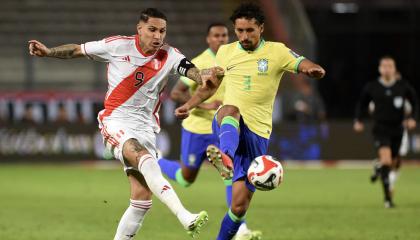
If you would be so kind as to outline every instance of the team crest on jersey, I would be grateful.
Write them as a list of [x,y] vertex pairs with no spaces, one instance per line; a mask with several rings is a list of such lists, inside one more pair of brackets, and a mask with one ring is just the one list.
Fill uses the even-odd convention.
[[400,96],[396,96],[398,97],[395,97],[393,102],[396,109],[397,108],[401,108],[403,105],[403,98]]
[[154,59],[153,60],[152,64],[155,70],[156,70],[160,69],[161,65],[161,62],[157,59],[156,58]]
[[259,74],[266,74],[268,70],[268,59],[259,59],[257,62],[258,66],[258,70]]

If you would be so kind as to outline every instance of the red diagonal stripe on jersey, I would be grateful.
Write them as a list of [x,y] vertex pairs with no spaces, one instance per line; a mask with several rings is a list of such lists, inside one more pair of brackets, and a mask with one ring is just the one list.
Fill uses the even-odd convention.
[[264,167],[263,171],[262,171],[259,173],[257,173],[257,176],[261,176],[263,175],[273,168],[277,167],[278,165],[272,161],[269,160],[265,157],[267,156],[262,156],[262,160],[263,160]]
[[153,114],[155,118],[156,122],[160,128],[160,120],[159,115],[158,111],[159,112],[162,101],[161,98],[162,92],[163,92],[165,88],[163,88],[159,93],[159,98],[157,103],[153,111]]
[[[104,117],[110,116],[114,110],[120,106],[135,94],[137,90],[141,88],[144,85],[158,73],[162,68],[167,60],[168,54],[165,50],[160,49],[154,58],[160,61],[161,63],[158,69],[154,69],[153,59],[144,65],[139,67],[128,76],[121,81],[112,91],[105,100],[104,105],[106,110],[100,116],[100,120],[102,121]],[[144,78],[142,84],[137,86],[138,82],[135,78],[136,72],[143,72]]]

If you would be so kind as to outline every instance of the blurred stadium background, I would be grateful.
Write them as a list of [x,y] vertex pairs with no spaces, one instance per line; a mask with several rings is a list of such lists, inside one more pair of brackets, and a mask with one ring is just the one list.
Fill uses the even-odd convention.
[[[0,63],[0,158],[4,161],[32,160],[53,161],[97,159],[101,158],[102,147],[96,126],[96,113],[101,109],[106,87],[106,65],[82,59],[64,61],[29,57],[26,43],[30,39],[38,39],[51,46],[67,43],[81,43],[117,34],[130,35],[135,34],[135,27],[140,9],[150,6],[157,7],[166,12],[169,18],[167,41],[178,48],[187,56],[192,58],[206,47],[205,42],[206,27],[210,22],[221,21],[231,26],[227,19],[232,10],[240,1],[149,1],[124,0],[120,1],[100,0],[93,1],[81,0],[68,1],[62,0],[3,0],[0,9],[0,44],[1,50]],[[373,0],[369,1],[295,0],[260,1],[267,16],[265,39],[284,42],[297,52],[319,62],[328,72],[326,78],[318,82],[298,76],[286,76],[282,83],[277,99],[274,120],[275,125],[270,148],[271,153],[283,159],[311,160],[370,159],[374,156],[369,131],[359,135],[352,132],[351,124],[355,103],[365,82],[376,79],[378,58],[387,53],[395,57],[401,74],[419,91],[420,63],[417,59],[420,36],[420,1]],[[173,115],[175,104],[166,97],[161,113],[163,128],[159,144],[164,154],[173,158],[179,156],[180,125]],[[417,133],[410,133],[409,158],[418,158],[420,151],[420,141]],[[231,40],[235,39],[231,30]],[[171,85],[165,91],[170,92]]]
[[[110,170],[111,178],[79,168],[67,170],[54,167],[16,167],[15,163],[77,163],[82,162],[109,163],[102,159],[102,140],[97,128],[96,115],[103,106],[103,100],[107,86],[105,65],[84,59],[64,60],[29,57],[26,42],[31,39],[42,40],[48,47],[69,43],[81,43],[114,35],[134,35],[140,10],[147,7],[158,7],[169,17],[167,41],[191,59],[205,48],[206,25],[212,22],[224,22],[231,26],[227,19],[232,11],[241,1],[233,0],[176,0],[118,0],[1,0],[0,8],[0,163],[9,163],[0,166],[0,203],[10,210],[0,210],[0,239],[22,239],[18,234],[27,233],[23,239],[109,239],[125,205],[125,197],[111,197],[118,206],[111,211],[98,204],[94,194],[106,203],[102,190],[126,195],[123,175],[118,171]],[[389,54],[395,57],[400,72],[420,93],[420,62],[418,58],[420,50],[420,0],[260,0],[267,17],[265,39],[284,42],[298,53],[315,60],[327,70],[327,76],[320,81],[289,75],[283,79],[277,99],[270,153],[290,164],[302,160],[312,163],[328,162],[334,164],[336,160],[354,160],[362,165],[369,164],[375,155],[369,129],[362,134],[355,134],[352,129],[354,108],[363,84],[377,78],[378,57]],[[261,219],[266,218],[267,208],[283,204],[288,221],[281,223],[288,239],[325,239],[420,239],[418,232],[419,196],[411,193],[418,192],[419,176],[411,169],[407,174],[401,196],[409,207],[402,210],[401,221],[390,221],[381,226],[374,219],[389,218],[376,210],[372,212],[365,210],[380,203],[379,186],[374,195],[367,186],[368,169],[344,173],[325,170],[325,177],[337,177],[337,185],[330,186],[328,179],[307,170],[292,170],[289,187],[272,194],[268,202],[259,197],[254,205],[263,204],[250,215]],[[180,123],[173,115],[176,104],[167,97],[177,77],[173,74],[171,84],[167,87],[161,112],[162,128],[157,144],[164,155],[175,159],[179,157]],[[14,210],[26,204],[25,197],[35,201],[34,196],[47,203],[39,205],[33,203],[25,206],[25,212],[37,207],[40,215],[43,211],[38,206],[47,207],[49,201],[62,201],[77,191],[82,197],[72,200],[85,202],[76,206],[64,201],[64,206],[72,206],[60,215],[46,214],[50,222],[46,225],[33,223],[32,218],[39,215],[26,215]],[[224,210],[222,189],[198,183],[198,187],[189,192],[181,190],[182,199],[194,198],[194,191],[206,196],[200,187],[209,187],[220,200],[219,206],[211,206],[216,213],[210,229],[216,231],[220,217]],[[306,186],[305,181],[318,182],[326,187],[339,188],[348,184],[353,191],[363,187],[361,194],[372,199],[361,209],[356,206],[366,203],[346,191],[336,191],[341,197],[335,197],[318,185]],[[319,219],[332,217],[341,212],[358,225],[358,218],[362,221],[360,234],[342,234],[341,230],[351,232],[350,227]],[[407,158],[414,164],[420,159],[420,130],[409,133]],[[306,232],[296,232],[300,221],[319,222]],[[57,227],[54,218],[66,223],[69,215],[69,221],[80,221],[76,227]],[[396,234],[381,231],[382,226],[406,228],[404,233]],[[156,238],[145,226],[145,239],[181,239],[164,235]],[[269,232],[278,227],[272,223],[267,226],[255,219],[255,225]],[[15,215],[25,216],[28,229],[17,225],[20,220]],[[71,209],[81,209],[85,203],[89,211],[76,215]],[[308,193],[299,195],[292,187],[310,189]],[[96,230],[86,231],[83,225],[99,225]],[[105,186],[87,175],[92,174],[105,182]],[[205,180],[216,179],[212,174],[205,172]],[[307,207],[297,215],[295,210],[303,205]],[[347,199],[352,198],[352,204],[339,203]],[[278,235],[264,239],[285,239]],[[360,179],[352,186],[350,181],[356,177]],[[47,230],[49,225],[56,227],[52,233]],[[89,219],[96,212],[98,221]],[[231,41],[236,40],[231,27]],[[77,185],[72,190],[69,180]],[[367,227],[371,223],[374,227],[374,231]],[[110,181],[113,177],[120,185]],[[99,216],[98,211],[109,217]],[[162,221],[155,216],[156,222]],[[273,219],[278,216],[268,215]]]

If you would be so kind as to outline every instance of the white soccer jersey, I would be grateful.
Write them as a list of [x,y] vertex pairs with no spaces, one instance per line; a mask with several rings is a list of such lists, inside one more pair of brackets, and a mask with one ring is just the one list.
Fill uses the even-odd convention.
[[154,55],[148,55],[143,52],[139,45],[139,35],[133,36],[117,36],[109,37],[99,41],[88,42],[81,45],[81,49],[86,56],[91,59],[108,63],[108,70],[107,74],[108,82],[108,89],[104,103],[105,109],[100,112],[98,116],[99,121],[110,120],[121,120],[137,129],[160,131],[159,117],[158,113],[160,106],[160,96],[167,83],[167,77],[171,70],[177,69],[181,60],[186,57],[176,49],[168,45],[163,45]]

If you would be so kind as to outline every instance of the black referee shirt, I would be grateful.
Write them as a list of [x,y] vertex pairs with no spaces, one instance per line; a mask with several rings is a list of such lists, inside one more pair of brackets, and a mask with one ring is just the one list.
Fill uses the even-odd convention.
[[[418,111],[418,101],[416,92],[412,86],[407,81],[401,80],[396,81],[391,85],[387,86],[380,80],[367,83],[362,92],[356,108],[355,118],[360,121],[362,117],[362,113],[366,111],[369,103],[372,101],[375,105],[375,109],[373,114],[373,118],[376,125],[397,126],[401,126],[405,116],[417,119]],[[407,116],[405,112],[405,101],[409,101],[412,107],[411,113]]]

